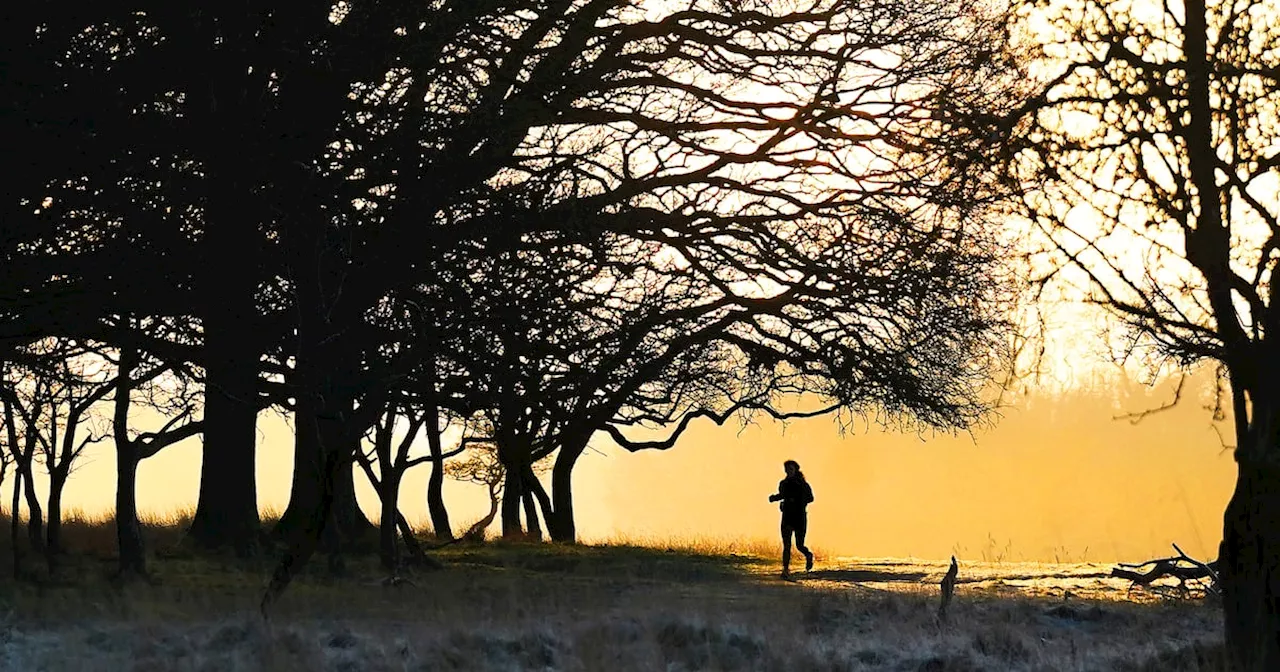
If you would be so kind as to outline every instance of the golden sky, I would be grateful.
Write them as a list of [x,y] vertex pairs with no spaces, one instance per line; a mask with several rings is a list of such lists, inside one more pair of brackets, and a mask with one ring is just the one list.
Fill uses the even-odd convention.
[[1172,392],[1167,388],[1148,396],[1132,388],[1110,399],[1102,391],[1022,398],[993,429],[962,436],[911,436],[862,431],[841,437],[826,418],[795,422],[784,430],[770,422],[738,433],[737,428],[701,428],[670,454],[600,456],[589,466],[602,474],[589,499],[599,504],[585,527],[590,534],[606,528],[623,534],[688,535],[765,538],[776,533],[778,513],[765,499],[782,475],[781,460],[799,460],[816,494],[810,509],[810,542],[837,554],[942,559],[953,553],[967,560],[993,559],[1096,561],[1130,560],[1164,554],[1174,542],[1197,557],[1216,557],[1223,509],[1234,481],[1234,463],[1209,425],[1209,414],[1192,399],[1176,410],[1151,416],[1138,425],[1112,419],[1117,413],[1159,406]]

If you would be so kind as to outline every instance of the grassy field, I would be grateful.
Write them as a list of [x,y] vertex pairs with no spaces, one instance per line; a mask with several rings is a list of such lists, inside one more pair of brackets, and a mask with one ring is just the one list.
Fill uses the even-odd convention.
[[19,582],[9,578],[7,534],[0,583],[0,670],[893,670],[897,671],[1056,670],[1204,671],[1221,669],[1218,609],[1199,600],[1126,599],[1122,587],[1107,582],[1096,565],[961,564],[961,581],[946,624],[935,619],[941,563],[822,557],[814,571],[783,582],[773,546],[718,540],[621,540],[600,546],[494,543],[451,546],[435,552],[444,569],[408,572],[410,583],[388,588],[373,556],[349,557],[344,576],[329,575],[324,559],[316,560],[263,621],[256,608],[273,561],[202,557],[182,548],[180,519],[166,519],[147,526],[155,582],[118,585],[111,581],[113,529],[97,521],[72,522],[67,531],[72,553],[60,575]]

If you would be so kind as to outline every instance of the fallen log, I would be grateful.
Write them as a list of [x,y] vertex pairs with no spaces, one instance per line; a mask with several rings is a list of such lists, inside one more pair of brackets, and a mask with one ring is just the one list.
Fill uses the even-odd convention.
[[1111,576],[1128,580],[1140,585],[1148,585],[1161,578],[1170,577],[1185,581],[1211,578],[1210,574],[1201,567],[1176,565],[1172,560],[1164,559],[1145,563],[1153,566],[1145,573],[1122,567],[1117,567],[1112,570]]
[[1148,587],[1156,581],[1165,577],[1178,579],[1178,586],[1185,594],[1189,593],[1188,582],[1207,581],[1203,586],[1206,593],[1220,593],[1216,561],[1204,563],[1188,556],[1174,543],[1174,550],[1178,552],[1177,556],[1152,560],[1141,563],[1120,563],[1112,569],[1111,576],[1131,581],[1130,591],[1136,586]]

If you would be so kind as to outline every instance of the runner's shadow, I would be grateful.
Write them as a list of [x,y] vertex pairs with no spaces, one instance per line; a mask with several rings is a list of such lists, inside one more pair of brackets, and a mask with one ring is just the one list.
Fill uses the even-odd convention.
[[806,579],[834,581],[850,583],[887,582],[918,583],[928,575],[921,572],[898,572],[881,569],[837,569],[835,570],[818,570],[796,575],[802,580]]

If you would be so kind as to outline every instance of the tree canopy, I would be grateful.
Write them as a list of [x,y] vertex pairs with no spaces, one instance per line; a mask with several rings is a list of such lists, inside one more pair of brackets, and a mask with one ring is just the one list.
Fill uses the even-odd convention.
[[[293,413],[296,430],[294,493],[280,530],[294,568],[324,543],[332,553],[364,533],[352,486],[352,464],[372,435],[389,527],[399,470],[415,462],[390,442],[401,416],[428,438],[434,468],[443,474],[440,428],[450,419],[487,428],[506,472],[504,527],[517,528],[521,496],[527,527],[542,513],[554,538],[574,540],[571,482],[576,459],[600,431],[631,449],[669,448],[692,420],[759,411],[783,418],[796,398],[813,402],[812,411],[864,415],[895,427],[963,429],[984,418],[991,406],[990,375],[1007,362],[1011,278],[987,194],[967,182],[944,179],[960,141],[936,132],[944,95],[983,91],[1001,18],[963,0],[696,1],[679,6],[618,0],[447,0],[413,3],[368,0],[269,7],[102,2],[6,9],[7,61],[5,135],[23,148],[4,187],[6,230],[0,253],[13,272],[0,300],[0,359],[15,359],[40,338],[69,336],[120,354],[115,414],[123,493],[148,450],[128,430],[130,371],[144,365],[204,390],[199,420],[176,408],[170,430],[203,434],[202,482],[192,535],[208,546],[257,544],[253,430],[258,410],[275,404]],[[554,454],[550,495],[532,465]],[[672,430],[665,442],[634,439],[636,427]]]

